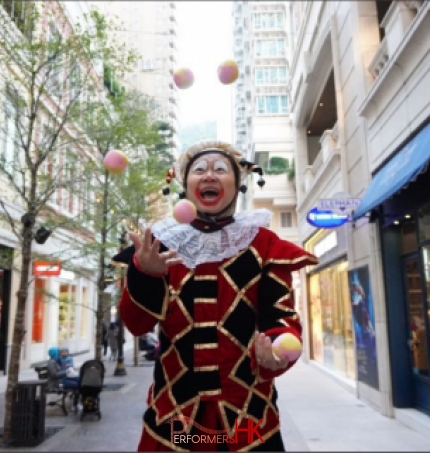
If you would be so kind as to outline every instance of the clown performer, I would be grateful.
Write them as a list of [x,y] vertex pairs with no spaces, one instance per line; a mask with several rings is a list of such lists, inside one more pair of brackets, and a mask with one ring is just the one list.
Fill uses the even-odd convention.
[[228,143],[217,141],[204,141],[191,147],[179,157],[175,167],[167,174],[174,175],[185,191],[181,195],[196,205],[197,217],[190,224],[180,223],[170,217],[155,223],[140,236],[129,232],[133,245],[114,257],[113,261],[128,263],[127,280],[119,305],[122,320],[132,334],[138,336],[152,330],[158,322],[160,352],[155,364],[152,384],[149,390],[138,451],[284,451],[274,379],[295,365],[286,358],[278,358],[272,351],[272,342],[279,334],[292,333],[301,341],[301,323],[294,307],[291,272],[318,262],[316,257],[290,242],[281,239],[269,228],[271,213],[266,208],[234,214],[239,193],[246,191],[245,178],[251,172],[260,173],[259,186],[264,186],[261,168],[246,160]]

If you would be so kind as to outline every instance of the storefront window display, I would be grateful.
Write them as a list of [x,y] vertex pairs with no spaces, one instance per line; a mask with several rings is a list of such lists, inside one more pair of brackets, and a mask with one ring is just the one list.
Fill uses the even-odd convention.
[[60,285],[59,304],[59,339],[60,345],[68,342],[68,340],[74,339],[76,335],[76,327],[75,323],[76,317],[76,285],[67,283],[63,283]]
[[88,309],[89,309],[88,302],[88,291],[87,287],[84,286],[82,289],[82,304],[81,302],[82,309],[81,316],[80,331],[80,335],[82,338],[86,336],[87,331],[87,327]]
[[46,296],[46,280],[41,278],[36,278],[34,284],[34,297],[33,308],[32,331],[32,343],[43,343],[43,334],[44,320]]
[[310,304],[311,348],[312,358],[326,367],[342,374],[351,379],[355,379],[355,365],[351,311],[349,295],[347,270],[348,266],[346,260],[330,266],[311,276],[309,282]]

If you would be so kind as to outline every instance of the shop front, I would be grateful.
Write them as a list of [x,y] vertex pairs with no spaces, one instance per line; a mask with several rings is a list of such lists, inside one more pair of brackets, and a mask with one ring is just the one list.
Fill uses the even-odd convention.
[[380,240],[382,269],[384,284],[388,331],[393,405],[398,408],[413,408],[430,415],[430,284],[430,172],[428,163],[430,158],[430,125],[427,125],[397,152],[375,175],[370,184],[354,217],[357,221],[367,213],[371,222],[376,222]]
[[61,264],[55,263],[35,262],[33,266],[34,281],[31,287],[31,306],[28,329],[31,335],[30,354],[30,362],[35,363],[39,361],[46,360],[48,347],[55,346],[67,346],[72,354],[90,350],[93,344],[94,329],[93,324],[95,307],[93,306],[95,286],[90,280],[69,270],[61,268]]
[[355,380],[356,372],[354,345],[354,337],[348,277],[348,262],[346,256],[346,230],[344,226],[331,230],[320,230],[310,239],[305,244],[305,249],[319,257],[319,264],[307,271],[308,301],[308,340],[310,347],[310,358],[328,370],[342,377]]

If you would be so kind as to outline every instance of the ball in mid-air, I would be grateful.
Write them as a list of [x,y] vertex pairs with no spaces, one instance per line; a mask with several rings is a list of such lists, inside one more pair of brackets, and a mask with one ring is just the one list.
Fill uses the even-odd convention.
[[232,60],[226,60],[218,66],[218,77],[221,83],[226,85],[229,84],[234,83],[237,79],[239,75],[239,70],[236,62]]
[[197,212],[195,205],[191,201],[183,199],[177,203],[173,209],[173,216],[175,220],[179,223],[190,223],[196,218]]
[[178,88],[182,89],[186,89],[192,86],[194,82],[194,75],[192,71],[190,69],[186,68],[180,68],[175,71],[173,75],[174,82]]
[[279,357],[287,357],[289,361],[293,361],[297,360],[300,356],[302,352],[302,345],[299,339],[294,335],[290,333],[280,334],[273,342],[272,345],[272,349],[275,354]]
[[117,174],[123,172],[126,167],[127,167],[128,163],[128,159],[126,155],[122,151],[118,150],[110,150],[105,156],[103,162],[105,167],[109,172]]

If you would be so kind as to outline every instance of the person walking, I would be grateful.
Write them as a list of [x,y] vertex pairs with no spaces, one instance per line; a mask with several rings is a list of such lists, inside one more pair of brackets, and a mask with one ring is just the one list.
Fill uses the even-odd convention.
[[[174,168],[167,173],[166,182],[175,177],[185,191],[181,194],[195,205],[198,217],[189,224],[181,224],[171,217],[157,222],[142,235],[128,232],[133,245],[114,257],[113,261],[128,263],[126,284],[119,305],[122,320],[132,334],[138,336],[151,330],[159,322],[159,353],[154,366],[153,383],[149,390],[138,451],[284,451],[274,379],[291,368],[297,362],[276,356],[272,351],[272,343],[280,334],[289,333],[301,341],[301,322],[294,306],[291,272],[318,263],[317,258],[296,245],[280,238],[270,229],[271,213],[264,209],[235,213],[238,194],[246,190],[245,177],[252,172],[260,173],[259,185],[264,186],[261,167],[245,160],[239,151],[226,142],[207,141],[196,144],[180,155]],[[212,433],[212,440],[208,442],[208,433]]]
[[107,334],[107,340],[109,345],[110,351],[110,360],[115,360],[117,359],[118,351],[118,329],[117,325],[113,322],[111,322],[108,329]]

